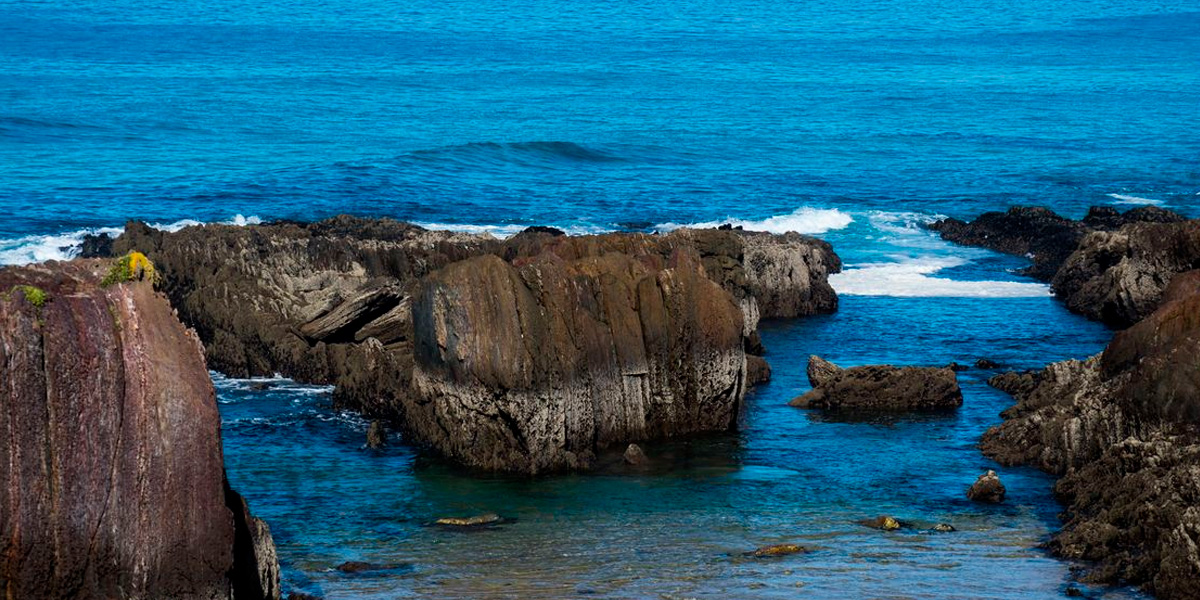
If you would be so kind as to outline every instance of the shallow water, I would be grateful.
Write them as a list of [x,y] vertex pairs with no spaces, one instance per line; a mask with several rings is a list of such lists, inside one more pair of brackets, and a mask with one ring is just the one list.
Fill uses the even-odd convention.
[[[271,523],[290,584],[332,598],[442,597],[447,598],[775,598],[779,597],[972,598],[1054,597],[1069,583],[1069,564],[1050,558],[1036,547],[1057,526],[1050,478],[1030,468],[999,469],[1010,495],[1004,506],[985,506],[966,501],[965,490],[983,470],[998,467],[978,454],[977,439],[1011,400],[983,384],[990,372],[973,370],[960,373],[966,404],[956,412],[844,418],[791,408],[785,402],[808,388],[803,374],[808,354],[816,353],[845,365],[884,362],[936,364],[987,357],[1014,368],[1032,367],[1039,360],[1081,357],[1100,349],[1109,334],[1101,327],[1068,314],[1050,298],[958,299],[908,299],[846,296],[839,314],[764,325],[763,336],[776,377],[750,395],[741,433],[644,446],[654,463],[645,469],[626,467],[616,455],[596,474],[529,479],[465,473],[399,444],[379,452],[364,448],[366,422],[352,415],[330,412],[327,392],[280,382],[270,391],[251,391],[247,381],[218,378],[230,477],[260,515]],[[477,531],[457,531],[429,526],[438,517],[496,512],[513,521]],[[806,546],[807,554],[773,559],[749,559],[740,554],[763,545],[788,542]],[[889,514],[912,526],[899,533],[878,533],[856,521]],[[345,575],[332,568],[349,559],[395,567],[375,574]],[[952,523],[957,533],[928,532],[938,522]],[[1130,590],[1110,590],[1106,597],[1137,597]]]
[[[1042,204],[1077,218],[1091,205],[1158,205],[1200,217],[1200,5],[1187,1],[1081,0],[1054,3],[960,0],[698,2],[679,6],[628,0],[600,3],[476,0],[273,2],[0,0],[0,210],[0,265],[67,258],[86,231],[118,232],[129,217],[170,229],[197,222],[319,218],[340,213],[389,216],[441,227],[508,234],[534,223],[572,231],[648,230],[731,221],[749,228],[817,234],[833,243],[848,269],[831,280],[843,299],[834,316],[768,324],[764,333],[777,378],[751,396],[741,434],[646,447],[657,466],[633,473],[616,464],[596,475],[524,480],[462,473],[399,444],[384,452],[362,450],[365,422],[329,409],[328,391],[281,383],[267,392],[219,377],[229,476],[275,530],[289,585],[335,597],[836,597],[925,598],[1058,596],[1070,567],[1035,548],[1056,525],[1048,478],[1026,469],[1002,469],[1013,499],[1001,508],[967,504],[962,491],[989,464],[974,444],[1010,400],[983,385],[984,372],[962,373],[967,405],[950,414],[862,421],[829,419],[785,406],[804,387],[804,360],[814,352],[846,365],[885,362],[937,364],[987,357],[1020,368],[1098,352],[1109,333],[1065,312],[1043,285],[1016,275],[1024,260],[945,244],[920,227],[941,215],[967,217],[1016,204]],[[916,523],[952,522],[955,534],[881,534],[854,523],[882,512]],[[497,528],[464,534],[425,526],[437,516],[485,511],[516,519]],[[813,552],[774,560],[745,560],[739,553],[777,541],[799,541]],[[347,559],[396,565],[384,573],[348,576],[329,570]]]

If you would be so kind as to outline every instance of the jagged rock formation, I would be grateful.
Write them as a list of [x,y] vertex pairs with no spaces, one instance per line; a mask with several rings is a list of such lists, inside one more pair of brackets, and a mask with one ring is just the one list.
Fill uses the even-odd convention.
[[1015,394],[1018,404],[1003,413],[1007,421],[986,433],[980,445],[985,453],[1003,464],[1032,464],[1061,477],[1054,491],[1067,508],[1064,527],[1049,546],[1062,556],[1097,561],[1089,581],[1139,583],[1163,599],[1200,598],[1200,444],[1200,297],[1196,294],[1200,271],[1176,276],[1162,305],[1146,319],[1116,335],[1103,354],[1087,360],[1054,363],[1036,375],[1015,375],[992,380]]
[[1025,274],[1051,283],[1053,291],[1071,310],[1118,328],[1130,325],[1153,311],[1166,284],[1176,273],[1200,267],[1200,244],[1196,224],[1173,212],[1155,207],[1139,207],[1122,214],[1109,207],[1093,207],[1082,221],[1073,221],[1040,207],[1014,207],[1005,212],[985,213],[969,223],[956,219],[945,219],[929,226],[947,240],[966,245],[980,246],[1006,253],[1030,257],[1034,264],[1025,270]]
[[982,475],[971,485],[966,494],[969,499],[973,501],[987,503],[1002,503],[1006,495],[1006,489],[994,470],[989,470]]
[[99,598],[264,599],[279,598],[278,568],[267,525],[249,515],[243,500],[225,484],[217,405],[198,339],[181,325],[168,305],[146,281],[100,286],[110,265],[105,261],[74,261],[0,270],[0,486],[0,597],[28,599]]
[[[166,234],[132,222],[112,245],[113,253],[138,249],[155,260],[165,289],[183,320],[197,329],[214,368],[238,376],[280,373],[306,382],[336,383],[335,403],[373,416],[391,419],[413,439],[474,467],[532,472],[588,466],[599,448],[615,443],[731,428],[748,384],[746,352],[762,352],[756,330],[759,317],[788,317],[836,310],[836,296],[825,278],[841,266],[828,244],[805,236],[710,230],[679,230],[666,235],[627,234],[569,237],[551,228],[533,228],[503,241],[491,237],[430,231],[401,222],[340,217],[314,224],[282,223],[242,227],[211,225]],[[763,360],[751,360],[757,382],[770,373]]]
[[962,405],[962,396],[954,370],[946,367],[921,367],[863,366],[844,369],[817,356],[811,356],[807,371],[812,390],[788,403],[795,407],[837,410],[910,410],[954,408]]

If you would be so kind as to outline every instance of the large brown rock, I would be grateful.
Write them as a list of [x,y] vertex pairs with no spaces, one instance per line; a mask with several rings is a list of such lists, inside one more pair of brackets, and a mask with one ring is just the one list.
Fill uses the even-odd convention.
[[942,367],[922,367],[862,366],[843,369],[817,356],[812,356],[809,363],[808,374],[812,390],[792,400],[789,404],[795,407],[836,410],[913,410],[954,408],[962,405],[962,395],[953,369]]
[[[413,307],[416,345],[413,391],[405,407],[405,424],[415,437],[470,466],[533,473],[589,466],[600,448],[616,443],[735,428],[746,383],[742,314],[732,297],[706,276],[696,252],[679,247],[662,263],[653,252],[600,253],[544,251],[515,265],[490,255],[459,262],[427,277]],[[656,251],[657,240],[645,239],[648,249]]]
[[1146,319],[1116,335],[1103,354],[1084,361],[1067,361],[1050,365],[1034,378],[996,380],[1016,394],[1017,404],[1003,413],[1007,421],[987,432],[980,444],[985,453],[1003,464],[1031,464],[1062,477],[1054,490],[1066,507],[1064,529],[1053,538],[1049,547],[1061,555],[1095,562],[1089,581],[1137,583],[1165,599],[1192,599],[1200,596],[1200,472],[1200,375],[1200,326],[1194,273],[1184,273],[1171,285],[1165,302]]
[[111,598],[259,599],[279,597],[278,572],[268,529],[249,515],[243,502],[225,486],[218,408],[197,337],[180,324],[169,305],[146,281],[100,286],[109,265],[101,261],[78,261],[0,270],[0,487],[0,596],[20,599]]

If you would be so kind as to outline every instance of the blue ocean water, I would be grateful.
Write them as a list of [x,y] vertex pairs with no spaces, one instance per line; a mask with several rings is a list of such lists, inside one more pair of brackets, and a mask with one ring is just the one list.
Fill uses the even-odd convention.
[[[989,464],[973,446],[1010,400],[982,386],[983,372],[962,374],[968,403],[955,415],[860,422],[829,420],[784,406],[805,387],[803,361],[814,352],[848,365],[888,361],[931,365],[987,357],[1021,368],[1097,352],[1110,333],[1064,311],[1041,285],[1014,274],[1024,260],[945,244],[920,227],[941,215],[966,217],[1016,204],[1041,204],[1077,218],[1091,205],[1157,205],[1200,217],[1200,2],[1074,0],[1058,3],[965,0],[803,1],[744,0],[666,5],[636,0],[567,3],[520,0],[205,2],[197,0],[0,0],[0,210],[0,264],[66,258],[85,231],[116,231],[131,217],[172,229],[191,222],[314,219],[341,213],[389,216],[435,226],[507,234],[536,223],[580,233],[734,222],[752,228],[813,233],[832,242],[849,267],[833,280],[844,301],[839,315],[768,325],[764,334],[777,379],[753,395],[741,435],[648,448],[670,468],[528,481],[466,475],[400,445],[380,454],[361,449],[364,423],[330,410],[326,391],[281,382],[266,392],[234,380],[219,379],[230,477],[277,533],[290,584],[328,597],[770,597],[1050,597],[1061,593],[1070,567],[1035,548],[1056,525],[1048,478],[1026,469],[1003,469],[1014,499],[1001,509],[965,505],[962,489]],[[884,512],[917,522],[950,520],[962,531],[952,535],[878,534],[852,522]],[[518,519],[503,527],[466,536],[423,526],[437,515],[495,510]],[[728,556],[764,543],[797,539],[819,550],[803,557],[762,563]],[[370,577],[345,577],[328,569],[349,559],[394,563],[398,568]]]

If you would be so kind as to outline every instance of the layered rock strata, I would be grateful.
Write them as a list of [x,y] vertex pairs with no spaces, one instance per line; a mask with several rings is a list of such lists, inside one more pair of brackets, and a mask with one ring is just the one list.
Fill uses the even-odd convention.
[[243,500],[225,484],[217,404],[198,339],[179,322],[168,303],[145,281],[101,286],[109,261],[80,261],[0,269],[0,528],[0,595],[8,599],[155,598],[259,600],[279,598],[279,573],[268,527],[249,513]]
[[[165,233],[132,222],[110,251],[141,250],[157,262],[165,290],[183,319],[197,329],[213,367],[236,376],[282,374],[307,382],[335,384],[338,405],[395,421],[411,441],[428,444],[463,463],[481,468],[530,472],[587,467],[598,450],[610,444],[732,428],[748,381],[746,353],[762,353],[756,330],[759,318],[796,316],[836,310],[837,299],[826,278],[841,266],[828,243],[792,233],[784,236],[727,230],[680,230],[664,235],[627,234],[569,237],[549,228],[534,228],[503,241],[487,236],[431,231],[396,221],[341,217],[312,224],[282,223],[242,227],[212,225]],[[756,382],[770,374],[764,361],[751,359]]]

